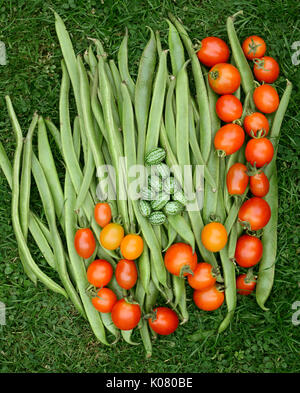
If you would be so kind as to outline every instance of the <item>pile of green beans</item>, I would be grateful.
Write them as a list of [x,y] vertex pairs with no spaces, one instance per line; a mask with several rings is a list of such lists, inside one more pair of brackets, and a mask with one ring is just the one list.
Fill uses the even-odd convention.
[[[239,209],[249,189],[238,199],[233,200],[228,193],[225,181],[227,171],[235,162],[244,162],[244,148],[229,157],[218,157],[213,146],[213,139],[221,124],[215,109],[217,96],[209,85],[206,70],[201,67],[191,40],[185,28],[173,15],[169,14],[168,48],[164,49],[158,32],[153,32],[149,27],[150,37],[141,55],[136,82],[130,73],[128,54],[129,35],[127,29],[115,59],[109,59],[100,41],[94,38],[83,56],[76,55],[64,22],[58,14],[54,13],[56,30],[63,57],[61,63],[62,75],[59,100],[59,128],[51,121],[34,113],[25,139],[10,98],[6,95],[6,103],[16,142],[13,164],[12,165],[0,141],[0,165],[12,191],[12,223],[24,271],[35,286],[39,280],[49,289],[70,299],[79,313],[88,321],[97,339],[105,345],[115,344],[121,337],[131,345],[139,344],[131,338],[133,331],[119,331],[113,323],[110,314],[99,313],[93,306],[87,291],[89,286],[86,273],[89,263],[97,257],[107,259],[115,269],[120,250],[109,251],[100,244],[99,237],[101,231],[94,218],[94,206],[98,202],[97,183],[97,167],[110,164],[116,169],[116,181],[108,174],[108,184],[116,192],[116,200],[109,200],[114,220],[121,221],[126,233],[140,233],[144,241],[144,249],[137,262],[138,276],[136,287],[127,294],[140,305],[144,317],[161,301],[176,311],[182,324],[188,322],[190,306],[184,277],[171,275],[165,268],[163,254],[172,244],[179,241],[189,243],[201,259],[211,264],[217,274],[217,282],[224,285],[227,313],[215,333],[223,332],[232,321],[237,303],[236,288],[236,267],[233,262],[236,242],[242,230],[237,219]],[[185,165],[204,165],[203,207],[173,216],[163,225],[154,227],[141,213],[137,200],[119,198],[122,192],[133,180],[126,171],[118,170],[119,158],[126,156],[127,168],[137,164],[143,166],[146,153],[160,146],[166,151],[166,165],[183,169]],[[275,149],[274,158],[265,171],[270,181],[270,191],[266,198],[272,209],[272,217],[262,234],[264,253],[259,266],[256,295],[258,305],[266,311],[265,303],[273,286],[276,257],[278,195],[276,157],[281,125],[293,86],[288,82],[272,124],[270,137]],[[235,94],[243,103],[242,122],[253,102],[254,78],[240,45],[234,26],[235,14],[227,20],[227,30],[232,52],[232,61],[241,73],[241,86]],[[229,236],[228,244],[218,253],[209,252],[201,242],[201,230],[213,217],[223,223]],[[88,223],[97,238],[96,251],[90,259],[84,260],[76,253],[74,245],[75,232],[82,222]],[[29,231],[54,274],[50,276],[46,275],[32,257],[27,241]],[[138,328],[148,358],[152,353],[152,339],[155,335],[143,316]],[[37,188],[44,214],[38,215],[30,209],[30,195],[33,184]],[[49,137],[53,139],[64,164],[64,175],[60,174],[55,161]],[[195,203],[199,203],[195,168],[191,177]],[[76,112],[72,122],[69,107],[71,88],[75,98]],[[120,299],[125,294],[113,278],[109,285]],[[33,140],[37,128],[37,154],[33,150]],[[196,333],[193,338],[204,336]]]

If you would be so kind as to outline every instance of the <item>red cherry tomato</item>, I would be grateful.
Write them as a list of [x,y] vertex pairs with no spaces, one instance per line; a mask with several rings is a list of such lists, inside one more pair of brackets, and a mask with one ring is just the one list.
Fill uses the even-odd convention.
[[96,287],[103,287],[107,285],[110,281],[113,275],[113,268],[111,264],[107,261],[103,259],[99,259],[94,261],[88,266],[87,273],[87,278],[90,284],[94,285]]
[[272,83],[278,78],[280,71],[279,66],[277,62],[274,58],[267,56],[265,56],[259,59],[254,59],[255,64],[253,69],[255,77],[259,82]]
[[259,110],[264,113],[272,113],[277,110],[277,109],[279,105],[279,97],[277,91],[271,86],[267,84],[262,84],[264,85],[259,86],[255,89],[253,94],[253,98],[255,105],[258,109]]
[[201,63],[208,67],[212,67],[219,63],[225,63],[228,61],[230,53],[227,44],[221,39],[217,37],[205,37],[201,42],[201,47],[197,53],[197,55]]
[[269,205],[264,199],[257,197],[253,197],[244,202],[239,211],[238,215],[239,221],[248,222],[250,226],[250,230],[255,231],[261,229],[266,226],[270,219],[271,215],[271,210]]
[[153,331],[161,335],[168,335],[172,333],[177,329],[179,322],[178,316],[177,315],[174,311],[169,308],[165,307],[158,307],[154,309],[155,315],[156,313],[155,318],[149,318],[148,322]]
[[181,272],[185,276],[189,274],[189,270],[194,271],[196,267],[197,263],[197,254],[192,252],[192,248],[189,244],[181,243],[176,243],[169,247],[165,254],[164,261],[166,269],[172,274],[178,276],[179,276]]
[[258,169],[259,168],[265,165],[270,163],[273,157],[274,152],[274,148],[272,143],[269,139],[265,138],[261,138],[255,139],[254,138],[249,140],[246,146],[245,153],[246,160],[254,167],[254,163]]
[[214,142],[215,149],[224,151],[228,155],[232,154],[240,149],[244,142],[245,134],[241,126],[231,123],[225,125],[218,130],[215,135]]
[[262,172],[255,175],[251,176],[250,177],[250,190],[253,195],[259,197],[264,197],[269,191],[269,187],[270,187],[268,178],[267,177],[264,173],[265,172]]
[[249,177],[247,174],[247,167],[244,165],[240,163],[234,163],[229,169],[226,177],[226,181],[228,192],[229,194],[234,195],[242,195],[245,191],[247,187],[249,181]]
[[94,216],[97,223],[103,228],[109,223],[110,223],[112,217],[111,208],[109,204],[107,203],[98,203],[95,205],[94,212]]
[[112,309],[111,313],[111,317],[113,322],[118,329],[123,330],[130,330],[137,326],[140,320],[141,316],[141,310],[139,305],[127,302],[125,299],[119,299],[115,304]]
[[256,281],[254,280],[248,280],[246,274],[242,274],[237,277],[236,284],[237,291],[239,294],[247,296],[248,295],[252,293],[256,285]]
[[213,272],[213,266],[208,263],[202,262],[197,265],[193,275],[192,274],[188,275],[188,282],[191,287],[197,290],[201,290],[206,289],[214,285],[216,281],[216,278]]
[[216,93],[221,95],[224,94],[233,94],[237,90],[240,85],[241,78],[239,72],[237,68],[231,64],[227,63],[220,63],[213,66],[209,72],[208,79],[211,87]]
[[96,246],[96,242],[92,231],[88,228],[83,228],[77,230],[75,235],[74,242],[75,249],[78,255],[85,259],[86,259],[90,258],[93,254],[95,250]]
[[242,104],[238,98],[231,94],[225,94],[218,98],[217,102],[216,103],[216,111],[219,118],[223,121],[227,123],[233,122],[233,121],[238,119],[242,116],[243,110]]
[[123,259],[118,262],[118,263],[116,267],[115,274],[116,279],[120,287],[126,289],[131,289],[136,283],[138,275],[137,269],[134,261],[130,260]]
[[254,35],[251,36],[246,38],[243,43],[242,46],[243,51],[245,55],[248,60],[253,60],[254,58],[258,58],[263,57],[266,51],[266,46],[265,42],[261,37]]
[[203,290],[195,290],[193,294],[193,299],[197,307],[201,309],[202,310],[208,311],[212,311],[217,309],[223,304],[224,300],[224,292],[218,290],[216,286],[215,285],[211,287]]
[[256,136],[258,131],[263,131],[265,132],[263,136],[267,135],[269,131],[269,123],[267,118],[262,113],[258,112],[255,112],[251,114],[246,116],[245,115],[244,124],[244,128],[247,134],[252,137],[251,131],[253,131],[254,136]]
[[99,312],[104,313],[109,313],[111,312],[114,305],[117,301],[117,297],[116,295],[111,289],[107,288],[101,288],[97,293],[96,297],[92,298],[92,303],[93,305]]
[[239,237],[237,241],[235,253],[235,259],[239,266],[247,268],[256,265],[260,260],[262,256],[263,252],[263,246],[261,241],[259,238],[245,234]]

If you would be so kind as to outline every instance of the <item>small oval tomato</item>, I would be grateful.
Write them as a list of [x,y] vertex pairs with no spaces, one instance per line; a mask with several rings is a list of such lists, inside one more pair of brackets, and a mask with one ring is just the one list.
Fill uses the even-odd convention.
[[96,242],[92,231],[88,228],[81,228],[83,229],[78,229],[75,234],[74,243],[75,249],[78,255],[85,259],[86,259],[90,258],[93,254],[95,250],[96,246]]
[[103,247],[110,250],[114,250],[119,247],[124,236],[124,231],[123,227],[119,224],[115,223],[108,223],[102,230],[100,234],[100,242]]
[[206,66],[211,67],[219,63],[225,63],[228,61],[230,53],[227,44],[221,39],[217,37],[205,37],[201,42],[201,47],[197,53],[198,59],[199,57],[200,62]]
[[216,222],[212,222],[204,226],[201,233],[201,240],[203,244],[206,249],[212,252],[216,252],[219,251],[226,245],[228,236],[227,237],[227,232],[223,224]]
[[111,264],[107,261],[103,259],[98,259],[94,261],[88,266],[87,273],[87,279],[89,283],[96,287],[103,287],[107,285],[110,281],[113,275],[113,268]]
[[258,58],[263,57],[266,51],[266,46],[265,42],[261,37],[254,35],[251,36],[247,37],[244,41],[242,45],[242,48],[245,55],[248,60],[253,60],[254,58]]
[[226,177],[226,181],[228,192],[229,194],[234,195],[242,195],[245,191],[247,187],[249,181],[249,177],[247,174],[247,167],[244,165],[240,163],[234,163],[229,169]]
[[240,149],[244,142],[245,134],[241,126],[231,123],[223,126],[216,132],[214,140],[214,145],[216,150],[220,150],[224,151],[228,155],[232,154]]
[[210,86],[216,93],[221,95],[224,94],[233,94],[237,90],[240,85],[241,78],[239,72],[237,68],[231,64],[227,63],[219,63],[214,66],[209,72],[208,78]]
[[188,244],[179,242],[174,244],[169,247],[165,254],[164,259],[165,266],[168,271],[172,274],[178,276],[181,274],[184,276],[188,275],[190,271],[194,271],[196,267],[197,263],[197,254],[194,252],[193,254],[192,247]]
[[125,259],[132,260],[136,259],[142,254],[144,245],[142,237],[136,234],[127,234],[122,240],[120,246],[121,253]]
[[277,62],[274,58],[267,56],[265,56],[259,59],[254,59],[255,64],[254,65],[253,71],[256,78],[259,82],[272,83],[278,78],[280,71],[279,66]]
[[262,256],[263,252],[263,246],[261,241],[259,238],[245,234],[245,235],[240,236],[236,243],[235,258],[236,261],[239,266],[247,268],[256,265],[260,260]]
[[264,173],[265,172],[262,172],[255,175],[251,176],[250,177],[250,190],[253,195],[257,197],[264,197],[269,191],[269,181],[267,177]]
[[237,292],[242,295],[246,295],[246,296],[253,292],[254,289],[256,285],[256,281],[254,279],[250,280],[247,279],[247,275],[246,274],[242,274],[237,277],[236,284]]
[[254,89],[253,98],[255,105],[258,109],[259,110],[264,113],[272,113],[277,110],[277,109],[279,105],[279,97],[277,91],[271,86],[267,84],[266,84],[261,85]]
[[238,98],[231,94],[225,94],[218,98],[217,102],[216,103],[216,111],[219,118],[223,121],[227,123],[233,122],[233,121],[238,119],[242,116],[243,110],[242,104]]
[[203,290],[195,290],[193,294],[193,299],[197,307],[201,309],[202,310],[208,311],[212,311],[217,309],[221,306],[224,301],[224,292],[218,290],[216,286],[215,285],[211,287]]
[[274,152],[274,148],[272,143],[269,139],[265,138],[260,138],[256,139],[254,138],[249,140],[246,146],[245,153],[246,160],[253,166],[256,165],[257,169],[265,165],[270,163],[273,157]]
[[192,274],[188,275],[188,282],[191,287],[197,290],[201,290],[206,289],[214,285],[216,281],[216,278],[213,272],[213,267],[209,263],[203,262],[198,264],[197,265],[195,270],[194,271],[192,276]]
[[111,312],[114,305],[117,301],[117,297],[116,295],[111,289],[107,288],[101,288],[97,293],[96,297],[92,298],[92,303],[93,305],[99,312],[104,313],[109,313]]
[[109,222],[110,223],[112,217],[111,208],[109,204],[107,203],[98,203],[95,205],[94,212],[94,217],[96,221],[102,228],[106,226]]
[[153,310],[156,314],[154,318],[149,318],[148,322],[153,331],[161,335],[168,335],[172,333],[177,329],[179,322],[178,316],[177,315],[174,311],[169,308],[165,307],[158,307]]
[[118,329],[123,330],[130,330],[137,326],[140,320],[141,316],[141,310],[139,305],[137,304],[127,302],[125,299],[119,299],[115,304],[112,309],[111,313],[111,317],[113,322]]
[[116,281],[118,282],[119,286],[125,289],[129,289],[133,287],[136,283],[138,275],[137,269],[134,261],[130,260],[123,259],[118,262],[115,272]]
[[240,208],[238,215],[239,221],[248,222],[251,230],[255,231],[261,229],[266,226],[270,219],[271,215],[271,210],[269,205],[264,199],[257,197],[253,197],[244,202]]
[[254,136],[256,136],[258,131],[263,131],[265,132],[263,136],[267,135],[269,131],[269,124],[268,120],[265,115],[259,112],[255,112],[251,114],[246,116],[245,115],[244,124],[244,128],[247,134],[252,137],[251,131],[253,131]]

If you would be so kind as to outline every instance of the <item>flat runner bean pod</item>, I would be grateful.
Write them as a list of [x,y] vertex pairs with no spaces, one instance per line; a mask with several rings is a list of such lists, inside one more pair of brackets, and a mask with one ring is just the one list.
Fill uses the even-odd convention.
[[179,71],[183,66],[185,62],[184,49],[178,32],[174,25],[167,19],[167,24],[168,22],[169,28],[168,40],[170,51],[170,55],[173,75],[176,76]]
[[271,209],[271,217],[268,223],[264,228],[262,237],[263,251],[263,255],[259,265],[258,277],[256,287],[256,299],[258,304],[263,310],[267,311],[265,304],[271,292],[273,285],[275,272],[275,268],[277,248],[277,235],[278,213],[278,195],[277,172],[275,168],[275,171],[272,175],[270,181],[270,188],[268,194],[263,198],[268,202]]
[[225,296],[227,308],[227,314],[225,318],[220,325],[218,329],[218,333],[223,332],[227,328],[231,321],[233,317],[235,311],[236,305],[236,285],[235,266],[233,262],[229,259],[228,252],[228,245],[226,245],[220,252],[221,261],[223,270],[225,291]]
[[[251,69],[242,49],[234,27],[234,20],[237,15],[243,13],[243,11],[240,11],[232,16],[227,18],[227,32],[231,47],[233,57],[241,76],[241,81],[243,89],[246,95],[248,93],[252,94],[255,86],[254,82],[254,78]],[[250,105],[254,110],[254,105],[253,100],[251,95]]]
[[55,125],[51,120],[46,118],[44,121],[48,130],[49,130],[63,158],[63,156],[62,149],[60,132],[59,131]]
[[120,115],[120,119],[122,119],[122,99],[121,86],[122,80],[118,69],[113,59],[111,59],[110,61],[109,59],[109,64],[113,79],[115,87],[116,87],[117,102],[118,110]]
[[171,77],[170,83],[169,85],[166,98],[165,111],[165,127],[168,138],[172,150],[176,155],[176,134],[174,131],[176,127],[174,112],[173,107],[173,102],[175,97],[174,92],[176,84],[176,77],[172,76]]
[[193,232],[184,217],[178,214],[173,216],[168,216],[168,222],[182,239],[189,244],[192,248],[193,252],[195,251],[195,238]]
[[64,198],[62,189],[53,157],[48,138],[45,124],[43,118],[40,116],[38,120],[38,155],[40,163],[47,180],[50,189],[54,204],[56,215],[63,229],[64,227]]
[[153,80],[156,63],[157,53],[156,40],[153,32],[150,28],[150,38],[142,54],[139,65],[138,73],[135,90],[134,103],[138,134],[137,147],[137,162],[140,166],[144,164],[145,148],[145,143],[148,117],[151,99]]
[[125,31],[125,35],[120,46],[118,53],[118,66],[119,68],[122,81],[125,81],[128,87],[132,101],[134,101],[135,84],[134,83],[130,75],[128,68],[128,30],[126,27]]
[[141,320],[139,324],[139,329],[144,346],[146,353],[146,358],[150,358],[152,355],[152,345],[150,336],[149,331],[150,327],[148,327],[148,325],[147,321],[143,320]]
[[39,269],[31,255],[22,231],[19,216],[19,196],[20,192],[19,187],[19,182],[21,158],[23,145],[23,137],[9,96],[5,97],[9,115],[11,120],[17,143],[14,155],[14,159],[12,175],[12,203],[11,207],[12,213],[12,220],[13,228],[17,241],[20,254],[22,254],[23,262],[45,286],[53,291],[61,294],[66,297],[68,297],[66,291]]
[[159,134],[161,123],[162,116],[165,97],[166,84],[167,76],[167,51],[163,51],[160,57],[159,62],[158,68],[156,76],[153,87],[153,92],[149,115],[145,147],[145,154],[149,153],[153,149],[157,147],[159,138]]
[[170,19],[175,26],[179,33],[191,60],[193,74],[195,83],[197,100],[200,117],[200,142],[201,150],[203,157],[204,161],[207,162],[210,153],[211,147],[211,122],[210,115],[207,92],[204,79],[202,73],[200,63],[197,56],[195,51],[191,40],[182,24],[170,13],[168,15]]

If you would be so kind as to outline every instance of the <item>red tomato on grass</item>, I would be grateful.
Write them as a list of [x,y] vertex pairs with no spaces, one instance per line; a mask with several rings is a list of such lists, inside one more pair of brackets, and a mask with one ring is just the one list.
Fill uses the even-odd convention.
[[227,123],[233,122],[233,121],[238,119],[242,116],[243,110],[242,104],[238,98],[231,94],[225,94],[218,98],[217,102],[216,103],[216,111],[219,118],[223,121]]
[[240,85],[241,78],[239,72],[237,68],[231,64],[227,63],[220,63],[213,66],[209,72],[208,80],[211,87],[216,93],[221,95],[226,94],[233,94],[237,90]]
[[177,329],[179,322],[178,316],[177,315],[174,311],[169,308],[165,307],[158,307],[153,310],[156,313],[155,318],[149,318],[148,322],[153,331],[161,335],[167,335],[171,334]]
[[247,268],[256,265],[260,260],[262,256],[263,252],[263,246],[261,240],[256,237],[245,234],[241,236],[237,241],[235,253],[235,259],[239,266]]
[[240,208],[238,215],[238,220],[244,222],[248,222],[250,228],[248,229],[255,231],[261,229],[266,226],[270,219],[271,215],[271,210],[269,205],[264,199],[257,197],[253,197],[244,202]]
[[224,297],[224,292],[218,290],[216,286],[215,285],[207,289],[201,290],[195,290],[193,294],[193,299],[197,307],[201,309],[202,310],[209,311],[213,311],[217,309],[223,304],[225,296]]
[[211,67],[219,63],[227,63],[230,54],[228,46],[223,40],[217,37],[205,37],[201,42],[201,48],[198,50],[197,55],[201,63],[208,67]]
[[164,261],[166,269],[172,274],[178,276],[179,276],[181,272],[185,276],[189,274],[189,270],[194,271],[196,267],[197,263],[197,254],[192,252],[192,247],[188,244],[179,242],[174,244],[169,247],[165,254]]
[[141,315],[141,310],[139,305],[134,303],[130,303],[123,299],[119,299],[115,304],[112,309],[111,313],[111,317],[113,322],[118,329],[123,330],[130,330],[136,327],[140,321]]
[[197,265],[193,275],[192,274],[188,275],[188,282],[191,287],[197,290],[201,290],[206,289],[214,285],[216,281],[216,278],[213,272],[213,268],[211,264],[204,262],[202,262],[198,264]]
[[265,42],[261,37],[254,35],[251,36],[247,37],[244,41],[242,45],[242,48],[245,55],[248,60],[253,60],[254,58],[258,58],[263,57],[266,51],[266,46]]

